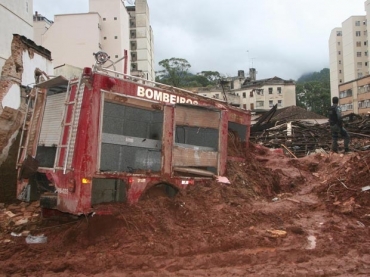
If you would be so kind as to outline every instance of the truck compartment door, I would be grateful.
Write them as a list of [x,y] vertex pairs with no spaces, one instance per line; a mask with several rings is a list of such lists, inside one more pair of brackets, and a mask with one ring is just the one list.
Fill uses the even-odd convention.
[[188,173],[192,176],[210,176],[219,174],[220,140],[221,111],[216,109],[197,106],[193,106],[177,105],[175,109],[175,125],[173,153],[172,160],[172,165],[175,175],[179,176],[183,176]]
[[130,99],[125,97],[124,105],[120,99],[124,97],[117,95],[110,95],[107,93],[103,107],[102,129],[101,138],[100,161],[99,172],[118,172],[139,173],[143,171],[160,172],[162,159],[161,151],[162,147],[163,111],[160,107],[150,108],[147,101],[140,101],[134,100],[135,104],[130,103]]

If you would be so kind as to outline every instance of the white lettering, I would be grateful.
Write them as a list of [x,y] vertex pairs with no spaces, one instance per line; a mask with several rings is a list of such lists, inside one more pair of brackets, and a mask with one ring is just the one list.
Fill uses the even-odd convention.
[[163,102],[164,102],[168,103],[169,101],[169,94],[167,93],[163,93]]
[[154,95],[153,99],[158,101],[162,102],[162,92],[160,91],[154,90]]
[[57,188],[57,192],[61,194],[68,194],[68,189],[66,188]]
[[142,87],[138,86],[137,92],[137,96],[142,97],[146,96],[145,95],[145,89]]
[[145,94],[147,98],[152,99],[154,94],[153,91],[154,90],[148,89],[147,89]]
[[138,86],[137,89],[137,96],[143,98],[152,99],[159,102],[163,102],[173,104],[180,103],[184,104],[185,103],[189,104],[198,105],[198,101],[193,101],[192,99],[181,96],[175,95],[177,94],[172,94],[148,88],[143,88],[145,87]]

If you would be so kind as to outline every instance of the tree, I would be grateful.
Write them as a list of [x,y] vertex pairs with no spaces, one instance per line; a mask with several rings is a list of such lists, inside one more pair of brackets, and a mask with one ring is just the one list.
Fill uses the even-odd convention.
[[197,75],[205,77],[210,82],[208,83],[214,85],[218,84],[218,83],[221,78],[221,74],[217,71],[203,71],[199,73],[197,73]]
[[163,67],[163,70],[157,71],[156,74],[157,74],[156,81],[159,81],[163,83],[177,87],[180,87],[184,85],[186,76],[188,75],[188,71],[191,66],[189,62],[185,59],[177,58],[172,58],[170,59],[166,59],[159,62],[159,66]]
[[296,99],[297,105],[311,111],[324,116],[327,116],[328,110],[331,105],[330,92],[330,80],[329,69],[325,68],[319,72],[312,73],[303,75],[298,79],[296,87]]

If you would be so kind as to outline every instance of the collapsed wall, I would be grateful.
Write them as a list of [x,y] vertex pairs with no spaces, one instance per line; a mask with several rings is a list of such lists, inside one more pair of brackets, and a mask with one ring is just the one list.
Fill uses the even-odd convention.
[[[32,86],[40,80],[40,76],[47,76],[47,72],[52,72],[51,56],[49,51],[42,47],[38,46],[32,41],[22,36],[14,34],[11,46],[11,55],[6,61],[1,71],[0,84],[0,168],[5,170],[0,170],[0,202],[8,202],[9,195],[15,195],[16,182],[12,176],[16,176],[16,159],[18,147],[13,145],[16,141],[17,137],[20,133],[26,109],[27,101]],[[8,172],[11,168],[15,171]],[[8,192],[14,190],[14,194]]]

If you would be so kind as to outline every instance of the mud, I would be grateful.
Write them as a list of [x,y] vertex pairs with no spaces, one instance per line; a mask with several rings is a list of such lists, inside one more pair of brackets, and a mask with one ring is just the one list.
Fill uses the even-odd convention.
[[39,220],[25,226],[34,235],[46,235],[48,241],[44,244],[27,244],[24,237],[12,237],[8,229],[0,230],[0,276],[205,276],[370,276],[370,190],[366,190],[370,179],[370,151],[348,154],[317,154],[303,158],[292,159],[267,148],[251,146],[250,155],[245,162],[228,162],[229,185],[214,183],[204,186],[194,186],[172,198],[156,193],[149,195],[136,205],[130,206],[123,204],[99,206],[100,211],[109,211],[110,215],[95,215],[90,217]]

